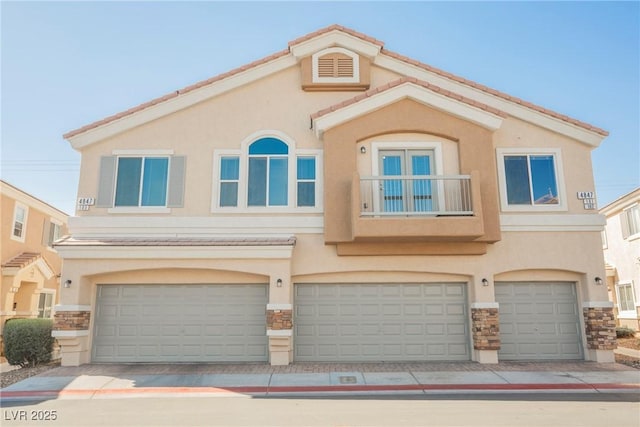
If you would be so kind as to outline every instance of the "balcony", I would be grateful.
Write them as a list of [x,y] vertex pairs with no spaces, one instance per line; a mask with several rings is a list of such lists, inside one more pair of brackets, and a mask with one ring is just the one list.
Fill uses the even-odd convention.
[[470,242],[484,235],[479,179],[475,171],[471,175],[436,176],[432,175],[406,176],[353,176],[351,192],[352,202],[352,237],[354,241],[407,241],[442,242],[447,241]]

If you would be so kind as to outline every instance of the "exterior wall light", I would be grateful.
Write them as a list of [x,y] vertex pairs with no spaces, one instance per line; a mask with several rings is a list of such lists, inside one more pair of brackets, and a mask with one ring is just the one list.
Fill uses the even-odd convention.
[[67,279],[64,283],[64,287],[66,288],[70,288],[71,286],[72,281],[69,279]]
[[482,281],[481,280],[483,286],[485,287],[489,286],[489,281],[485,278],[483,278]]
[[360,152],[363,154],[364,154],[368,151],[367,150],[365,146],[361,146],[360,148]]
[[282,287],[282,283],[283,285],[282,279],[278,278],[276,282],[276,286],[278,287]]
[[599,277],[595,277],[594,282],[595,280],[596,285],[600,285],[599,286],[603,284],[603,280]]

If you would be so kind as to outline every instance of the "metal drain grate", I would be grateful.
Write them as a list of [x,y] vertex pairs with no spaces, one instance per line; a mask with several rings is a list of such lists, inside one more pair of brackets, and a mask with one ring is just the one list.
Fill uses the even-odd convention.
[[354,376],[339,376],[339,380],[340,384],[357,384],[357,378]]

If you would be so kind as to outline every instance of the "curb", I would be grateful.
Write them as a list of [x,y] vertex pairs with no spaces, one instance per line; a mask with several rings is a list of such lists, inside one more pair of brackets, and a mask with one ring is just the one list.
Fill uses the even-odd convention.
[[75,389],[53,390],[23,391],[0,391],[0,400],[41,399],[73,398],[130,397],[159,397],[163,395],[168,395],[185,397],[190,396],[203,396],[274,395],[303,395],[323,393],[350,393],[354,394],[384,392],[471,392],[530,391],[535,392],[584,391],[590,392],[633,391],[640,391],[640,384],[620,383],[581,384],[571,383],[560,384],[550,383],[538,384],[424,384],[390,385],[316,386],[281,386],[227,387],[223,388],[211,387],[149,387],[118,389]]

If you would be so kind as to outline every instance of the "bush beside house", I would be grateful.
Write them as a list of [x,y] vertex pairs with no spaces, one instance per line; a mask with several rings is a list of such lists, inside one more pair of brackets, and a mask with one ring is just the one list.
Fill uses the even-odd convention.
[[11,319],[5,324],[4,331],[4,352],[8,362],[12,365],[18,365],[22,367],[36,366],[51,361],[54,341],[54,339],[51,335],[53,323],[51,319]]

